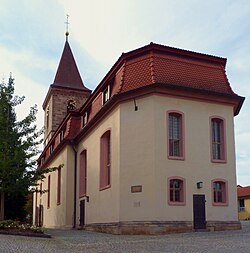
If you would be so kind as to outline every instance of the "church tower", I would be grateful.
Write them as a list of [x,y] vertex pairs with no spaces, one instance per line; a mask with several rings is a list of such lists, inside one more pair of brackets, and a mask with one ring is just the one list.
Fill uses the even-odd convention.
[[85,87],[79,72],[73,55],[68,41],[68,37],[69,33],[66,31],[66,39],[62,55],[60,61],[53,84],[51,84],[43,104],[44,116],[44,126],[45,130],[44,135],[44,145],[46,145],[66,115],[69,110],[76,110],[80,108],[91,94],[91,90]]

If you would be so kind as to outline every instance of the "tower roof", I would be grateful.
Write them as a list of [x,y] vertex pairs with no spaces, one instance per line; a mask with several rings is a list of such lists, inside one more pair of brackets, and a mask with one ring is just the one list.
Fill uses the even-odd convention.
[[64,88],[70,88],[75,89],[88,90],[84,85],[79,72],[73,55],[70,46],[68,42],[68,40],[66,40],[62,55],[60,61],[54,81],[52,85],[53,86],[58,86]]

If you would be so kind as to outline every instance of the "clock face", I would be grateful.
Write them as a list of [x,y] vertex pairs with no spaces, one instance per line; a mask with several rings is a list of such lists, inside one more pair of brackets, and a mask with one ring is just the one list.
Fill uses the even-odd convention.
[[72,99],[70,99],[69,101],[68,99],[67,105],[67,109],[70,110],[75,110],[76,108],[76,101]]

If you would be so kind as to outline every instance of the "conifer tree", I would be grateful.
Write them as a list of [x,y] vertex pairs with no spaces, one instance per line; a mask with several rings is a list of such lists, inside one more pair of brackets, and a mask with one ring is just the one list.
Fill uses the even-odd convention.
[[[0,196],[1,194],[0,203],[0,220],[3,220],[5,217],[4,213],[9,213],[5,206],[6,200],[8,200],[8,203],[15,201],[15,199],[24,199],[31,187],[36,185],[36,181],[45,177],[44,174],[55,169],[55,168],[39,171],[36,170],[36,159],[39,152],[39,146],[42,141],[41,137],[42,131],[37,129],[36,120],[37,109],[36,105],[30,108],[30,113],[22,120],[18,122],[16,118],[15,107],[23,102],[24,97],[14,96],[14,80],[10,74],[10,76],[7,84],[3,82],[0,85]],[[24,207],[25,203],[23,203],[16,208],[20,208]],[[14,210],[19,213],[23,210]],[[13,206],[13,202],[12,204],[9,206]]]

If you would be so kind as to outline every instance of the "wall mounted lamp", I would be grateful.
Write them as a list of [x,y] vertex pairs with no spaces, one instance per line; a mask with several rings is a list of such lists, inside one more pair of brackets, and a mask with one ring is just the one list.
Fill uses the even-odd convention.
[[197,182],[197,189],[199,189],[203,188],[203,182],[201,181],[199,182]]
[[138,112],[138,107],[136,103],[136,99],[134,97],[134,104],[135,108],[134,106],[136,112],[137,110]]

